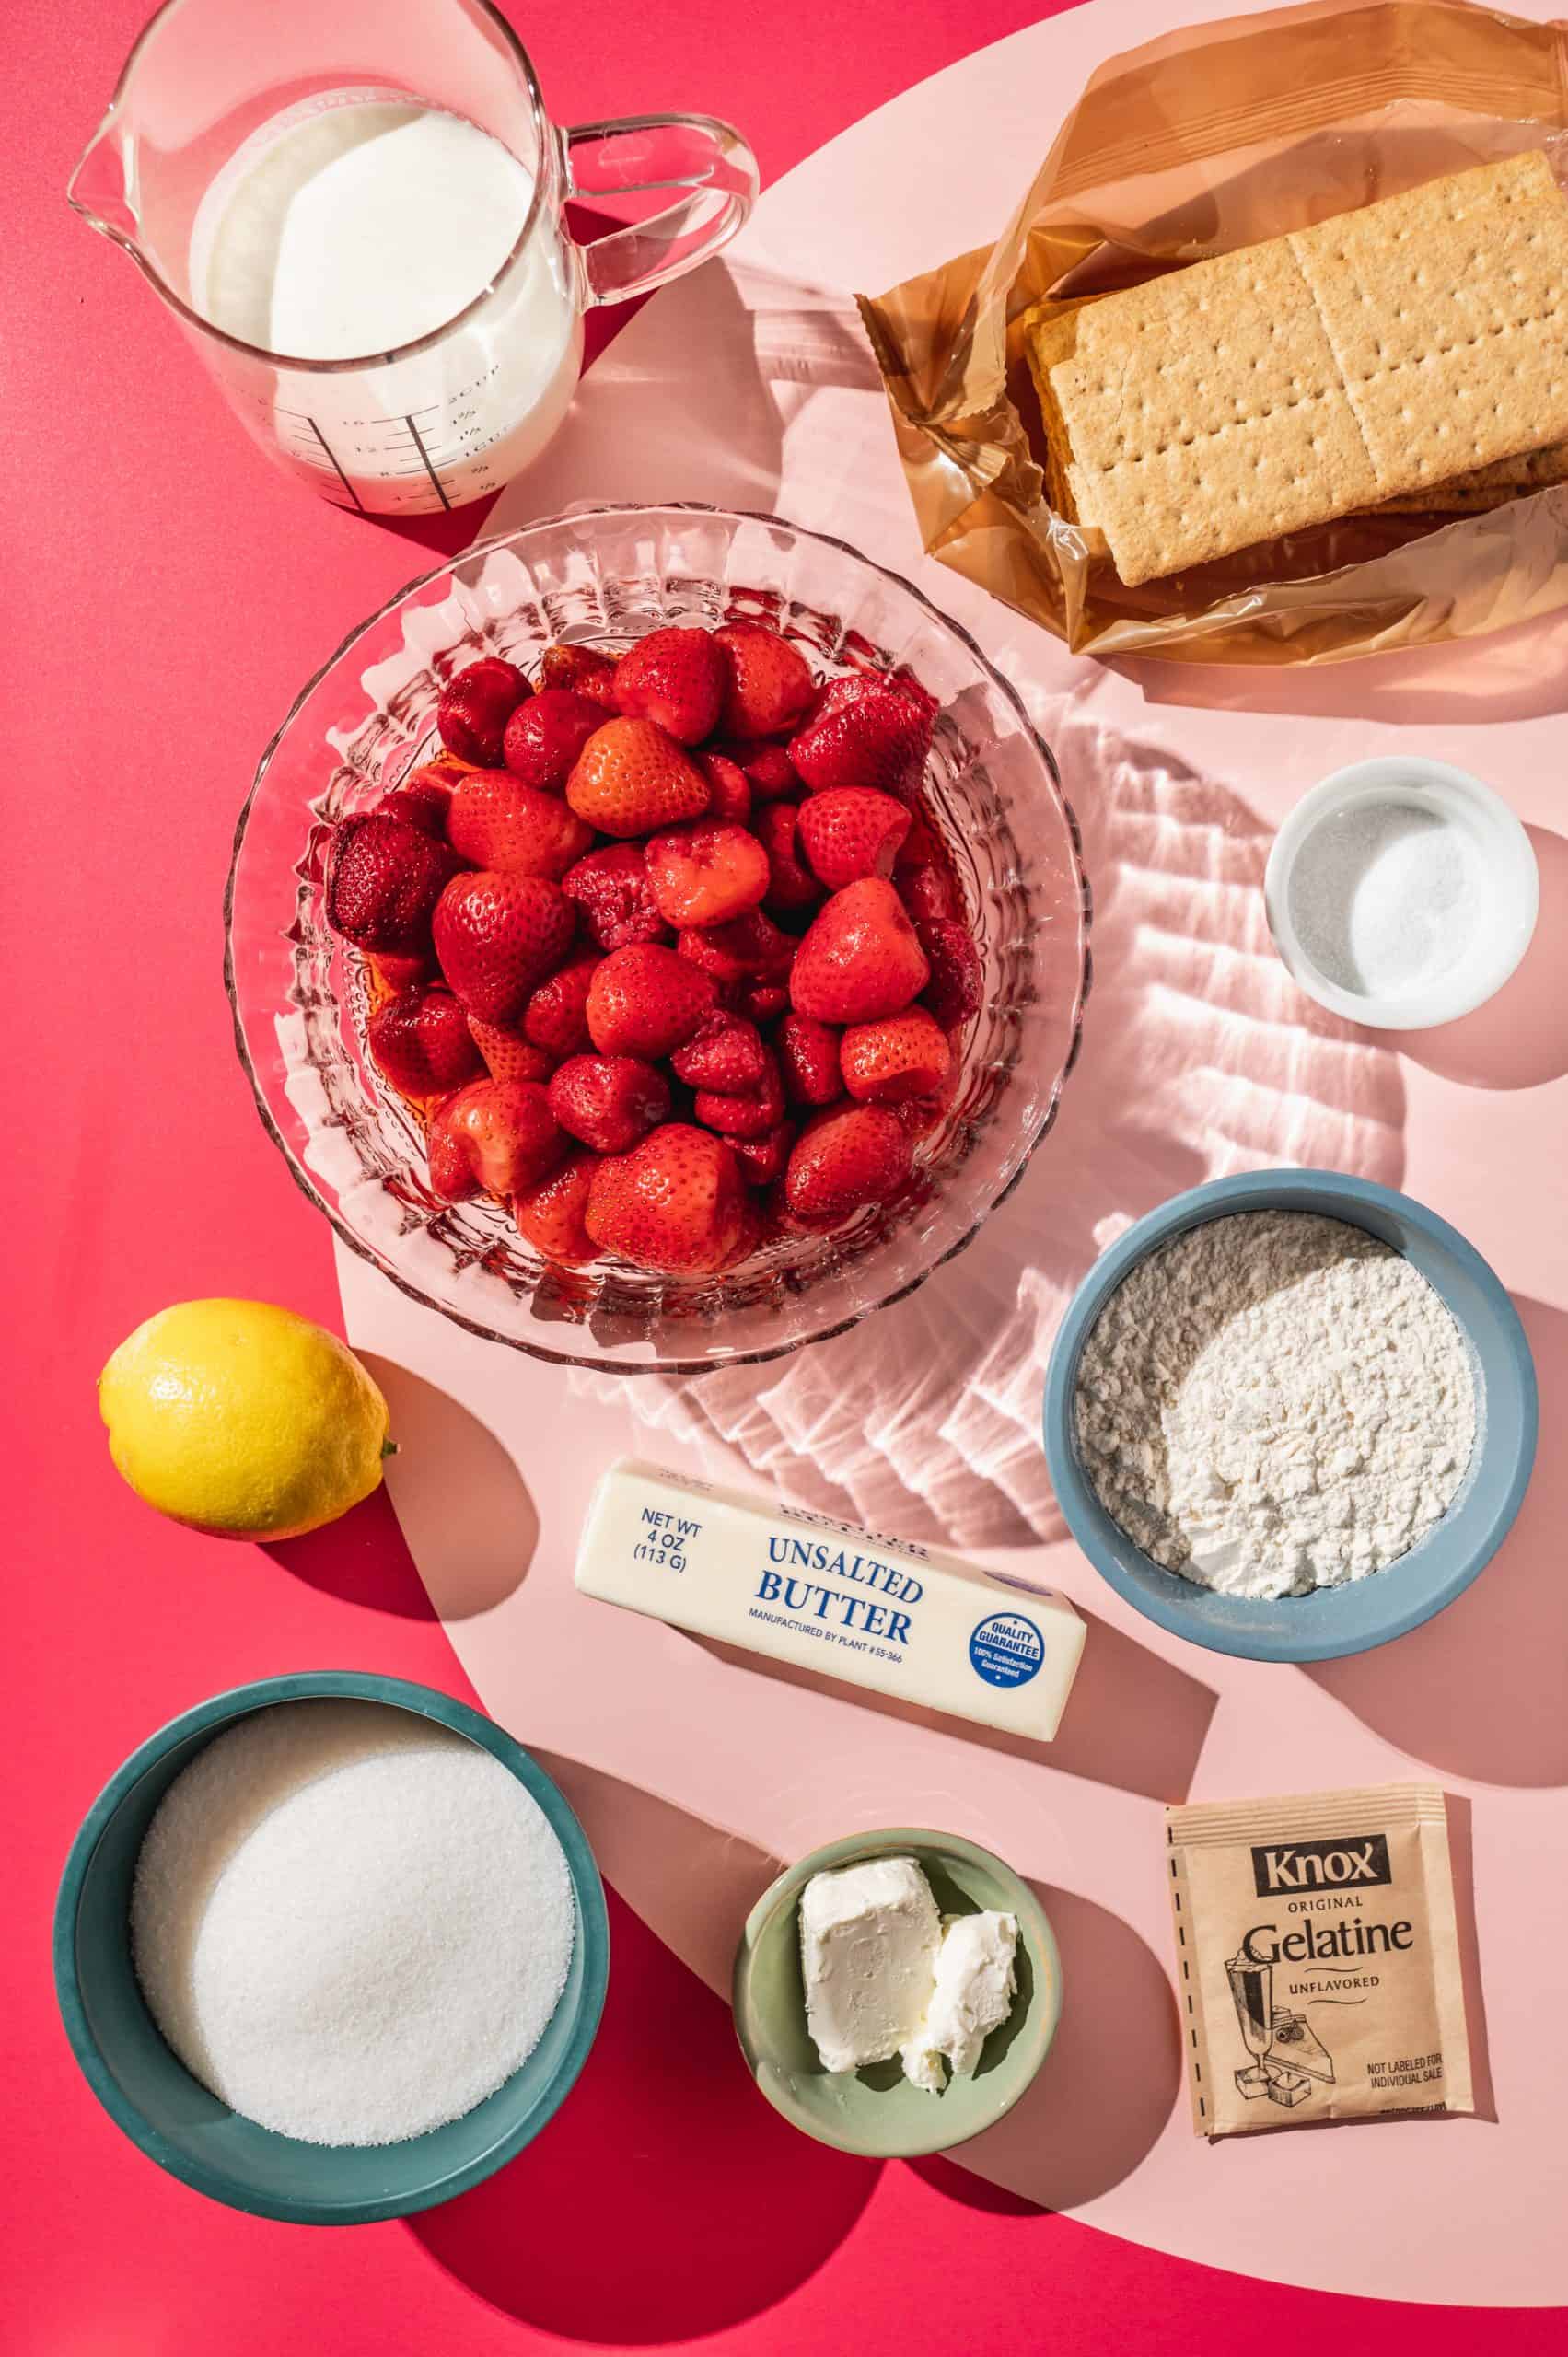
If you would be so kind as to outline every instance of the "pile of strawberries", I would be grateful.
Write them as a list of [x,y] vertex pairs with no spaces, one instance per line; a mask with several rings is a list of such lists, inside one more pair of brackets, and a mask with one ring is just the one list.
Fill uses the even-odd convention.
[[425,1115],[432,1190],[451,1202],[484,1191],[506,1203],[525,1237],[552,1260],[574,1266],[608,1253],[649,1271],[696,1275],[735,1267],[779,1226],[824,1230],[896,1195],[911,1176],[914,1139],[935,1124],[957,1086],[959,1032],[980,1004],[981,967],[947,863],[918,805],[934,701],[908,674],[865,669],[820,687],[797,647],[762,623],[740,620],[714,630],[660,627],[617,660],[580,645],[548,648],[537,687],[508,661],[486,657],[453,676],[438,704],[443,753],[335,830],[325,877],[328,922],[370,959],[380,991],[367,1041],[380,1072]]

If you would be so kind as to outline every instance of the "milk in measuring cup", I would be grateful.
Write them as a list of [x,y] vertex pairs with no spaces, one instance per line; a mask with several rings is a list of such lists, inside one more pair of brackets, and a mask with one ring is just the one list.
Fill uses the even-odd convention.
[[[533,177],[501,144],[460,117],[389,94],[343,91],[306,102],[252,135],[207,191],[192,232],[192,296],[213,324],[267,352],[326,363],[389,353],[443,328],[501,274],[529,212]],[[340,500],[377,512],[418,512],[459,505],[498,488],[536,456],[561,420],[575,383],[581,350],[580,315],[561,250],[542,224],[527,249],[480,309],[417,354],[333,374],[273,367],[257,391],[253,430],[308,474],[336,477]]]

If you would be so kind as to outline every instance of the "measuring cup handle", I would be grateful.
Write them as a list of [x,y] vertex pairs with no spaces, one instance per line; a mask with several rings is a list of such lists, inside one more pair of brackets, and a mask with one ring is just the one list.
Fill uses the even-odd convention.
[[590,203],[595,197],[634,190],[681,189],[691,192],[651,216],[578,248],[588,303],[617,302],[650,291],[695,267],[728,242],[748,217],[758,193],[759,171],[751,149],[732,126],[706,115],[656,114],[575,126],[565,131],[567,196]]

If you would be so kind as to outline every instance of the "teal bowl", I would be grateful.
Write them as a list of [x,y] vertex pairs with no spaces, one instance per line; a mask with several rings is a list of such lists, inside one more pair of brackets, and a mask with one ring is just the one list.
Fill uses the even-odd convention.
[[[93,2091],[121,2129],[168,2173],[239,2212],[300,2223],[346,2225],[410,2215],[447,2200],[488,2177],[537,2136],[564,2099],[584,2063],[600,2020],[608,1977],[609,1931],[602,1885],[585,1834],[558,1788],[529,1756],[489,1718],[422,1685],[369,1674],[322,1672],[266,1678],[215,1697],[174,1720],[143,1744],[110,1780],[83,1821],[66,1862],[54,1917],[53,1960],[57,1996],[68,2038]],[[174,1778],[216,1734],[245,1715],[280,1703],[314,1699],[374,1701],[430,1719],[480,1745],[505,1766],[537,1802],[563,1847],[575,1904],[575,1941],[566,1986],[539,2046],[498,2090],[462,2118],[403,2142],[369,2148],[320,2146],[282,2136],[238,2115],[192,2077],[163,2040],[145,2004],[130,1957],[129,1909],[134,1865],[151,1817]]]

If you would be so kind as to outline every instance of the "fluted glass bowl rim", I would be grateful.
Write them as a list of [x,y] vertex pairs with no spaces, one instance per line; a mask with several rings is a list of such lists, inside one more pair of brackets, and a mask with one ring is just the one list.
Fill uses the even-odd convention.
[[[371,613],[358,620],[301,687],[261,753],[235,827],[224,897],[224,977],[236,1049],[262,1124],[302,1194],[326,1219],[338,1239],[408,1297],[475,1336],[554,1365],[625,1376],[682,1376],[775,1361],[842,1334],[917,1291],[933,1274],[969,1248],[988,1218],[1013,1193],[1056,1119],[1065,1086],[1080,1057],[1084,1014],[1092,981],[1092,895],[1083,858],[1082,831],[1052,753],[1014,685],[992,662],[972,634],[902,575],[840,539],[772,513],[696,500],[581,502],[478,540],[402,585]],[[992,688],[1012,710],[1022,736],[1032,744],[1064,822],[1078,912],[1079,954],[1067,1049],[1050,1097],[1031,1130],[1020,1138],[1017,1164],[962,1233],[918,1271],[815,1333],[710,1355],[623,1361],[611,1355],[565,1351],[492,1327],[422,1288],[388,1261],[328,1198],[296,1155],[273,1112],[245,1032],[236,961],[234,926],[238,874],[250,819],[278,749],[309,700],[360,641],[397,610],[464,568],[552,528],[587,524],[599,517],[630,518],[670,514],[705,516],[738,525],[754,524],[814,543],[890,583],[970,655]]]

